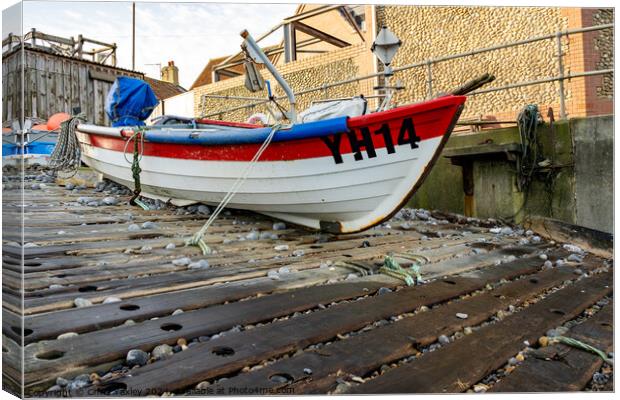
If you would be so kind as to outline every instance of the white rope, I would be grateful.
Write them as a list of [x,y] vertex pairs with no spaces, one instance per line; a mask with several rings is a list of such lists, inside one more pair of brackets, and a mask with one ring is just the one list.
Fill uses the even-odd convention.
[[68,174],[62,178],[70,178],[76,174],[81,163],[81,151],[79,141],[75,132],[78,124],[85,121],[85,116],[81,114],[61,123],[61,129],[59,133],[57,142],[51,155],[47,167],[48,170],[52,171],[52,175],[56,175],[60,172]]
[[246,180],[254,166],[271,142],[276,132],[283,126],[278,124],[273,126],[269,134],[246,167],[242,175],[238,177],[230,189],[226,194],[204,225],[192,238],[188,240],[188,244],[193,245],[198,245],[202,250],[204,254],[210,253],[209,247],[204,243],[202,239],[211,225],[232,199]]

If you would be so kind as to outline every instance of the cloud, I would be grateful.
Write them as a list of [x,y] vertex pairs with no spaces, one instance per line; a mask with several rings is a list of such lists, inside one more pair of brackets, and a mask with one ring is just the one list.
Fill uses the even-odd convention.
[[[297,4],[237,4],[215,3],[146,3],[136,2],[136,69],[158,79],[158,68],[147,64],[158,63],[164,64],[173,59],[178,67],[182,86],[189,88],[209,59],[239,52],[241,41],[239,33],[246,28],[256,37],[267,31],[286,17],[294,14]],[[29,30],[33,27],[43,32],[66,37],[82,35],[89,38],[116,44],[119,67],[131,68],[131,3],[88,2],[73,2],[69,10],[66,2],[24,2],[24,29]],[[272,44],[281,41],[281,32],[276,32],[264,44]]]

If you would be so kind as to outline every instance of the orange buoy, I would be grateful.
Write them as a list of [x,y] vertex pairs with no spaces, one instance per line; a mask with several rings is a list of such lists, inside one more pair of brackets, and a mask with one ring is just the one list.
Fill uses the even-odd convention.
[[54,114],[48,119],[47,124],[47,129],[51,131],[55,130],[60,128],[60,124],[70,118],[70,115],[66,113],[63,112]]
[[48,125],[46,124],[38,124],[33,126],[32,125],[32,130],[47,131],[48,131]]

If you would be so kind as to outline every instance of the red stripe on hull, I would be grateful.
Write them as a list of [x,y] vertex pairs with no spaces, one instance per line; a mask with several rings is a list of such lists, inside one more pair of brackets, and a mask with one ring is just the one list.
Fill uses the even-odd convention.
[[[369,152],[365,145],[370,139],[375,150],[402,144],[403,139],[409,139],[412,133],[420,141],[444,135],[448,128],[454,114],[466,98],[452,95],[450,102],[443,99],[441,106],[433,105],[437,100],[399,108],[379,113],[350,118],[347,123],[352,134],[336,133],[325,138],[312,138],[271,143],[261,157],[259,161],[285,161],[332,156],[337,159],[333,151],[335,147],[340,155],[354,153],[353,146],[357,145],[362,158],[369,157]],[[181,159],[233,161],[250,161],[262,144],[222,145],[210,146],[145,142],[143,152],[146,156]],[[90,144],[96,147],[122,152],[125,147],[125,139],[82,133],[90,137]],[[413,122],[414,130],[408,128],[407,119]],[[392,143],[386,146],[386,139]],[[332,150],[327,144],[332,143]],[[128,152],[133,148],[130,144]]]

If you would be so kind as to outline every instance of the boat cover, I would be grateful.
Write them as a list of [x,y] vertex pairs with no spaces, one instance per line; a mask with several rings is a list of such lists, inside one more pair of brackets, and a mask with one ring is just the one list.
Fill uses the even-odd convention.
[[142,80],[128,77],[117,77],[110,89],[106,99],[105,110],[112,123],[112,127],[127,126],[143,126],[145,121],[159,102],[149,84]]

